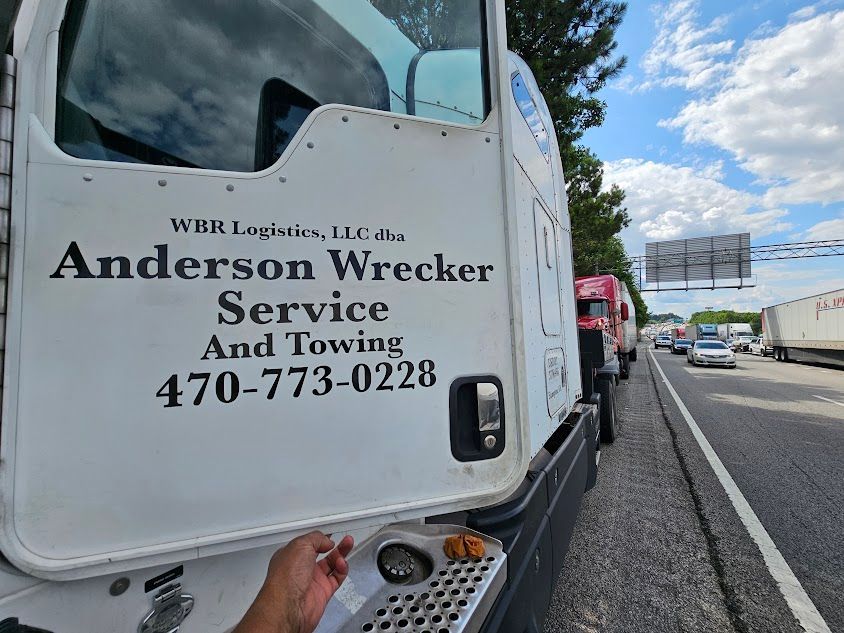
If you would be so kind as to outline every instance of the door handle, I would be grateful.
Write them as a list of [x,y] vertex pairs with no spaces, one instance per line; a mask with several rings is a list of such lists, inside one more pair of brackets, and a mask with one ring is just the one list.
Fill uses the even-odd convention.
[[458,377],[451,385],[449,402],[450,414],[450,434],[452,454],[458,460],[464,462],[490,459],[501,455],[505,447],[505,427],[503,393],[501,382],[493,376]]

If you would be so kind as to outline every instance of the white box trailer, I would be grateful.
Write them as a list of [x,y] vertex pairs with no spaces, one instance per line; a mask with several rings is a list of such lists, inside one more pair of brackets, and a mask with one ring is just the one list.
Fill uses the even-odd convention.
[[622,330],[624,340],[623,349],[629,350],[628,355],[630,361],[637,361],[637,348],[639,333],[636,318],[635,305],[628,288],[625,282],[621,282],[621,293],[622,299],[628,306],[628,319],[622,322]]
[[781,361],[814,362],[844,366],[844,288],[764,308],[761,315],[762,319],[763,339],[767,347],[773,348],[774,359]]
[[740,336],[753,336],[754,334],[751,325],[748,323],[728,323],[724,324],[718,324],[718,339],[724,341],[737,338]]
[[[600,339],[588,364],[580,363],[565,182],[551,116],[527,65],[506,50],[504,1],[447,1],[449,23],[433,24],[410,2],[393,3],[382,13],[366,0],[304,0],[150,3],[122,0],[27,0],[21,4],[0,85],[2,212],[3,272],[8,270],[0,448],[0,619],[55,633],[130,631],[231,631],[254,597],[277,545],[312,529],[357,535],[348,583],[330,604],[321,630],[361,631],[375,625],[391,594],[419,600],[431,574],[440,574],[443,535],[473,530],[486,541],[491,560],[449,630],[513,631],[527,620],[541,622],[548,605],[532,588],[551,585],[559,570],[582,496],[596,481],[599,403],[614,412],[613,394],[593,395],[590,381],[606,350]],[[372,554],[401,546],[419,572],[402,584]],[[437,30],[437,50],[413,27],[417,21]]]

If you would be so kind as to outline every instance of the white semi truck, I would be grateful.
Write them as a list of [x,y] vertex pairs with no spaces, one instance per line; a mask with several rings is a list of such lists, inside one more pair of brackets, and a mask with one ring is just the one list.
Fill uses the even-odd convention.
[[772,348],[774,358],[779,361],[814,362],[840,366],[844,366],[844,289],[832,291],[764,308],[761,315],[763,333],[762,337],[766,347]]
[[727,323],[723,324],[718,324],[718,340],[725,341],[729,339],[735,339],[741,336],[755,336],[752,327],[749,323]]
[[[357,536],[349,578],[326,612],[321,631],[426,630],[522,632],[540,630],[584,492],[594,484],[598,460],[600,399],[592,383],[597,368],[613,355],[611,342],[596,332],[577,337],[569,216],[562,169],[550,114],[527,65],[506,50],[504,1],[445,0],[435,17],[413,3],[354,0],[279,0],[140,2],[125,0],[33,0],[2,4],[10,28],[0,94],[0,155],[5,326],[0,460],[0,623],[5,633],[226,632],[234,627],[256,594],[271,555],[280,544],[314,528]],[[484,561],[458,561],[464,579],[446,594],[432,587],[453,577],[443,555],[442,538],[464,531],[481,535],[488,551]]]

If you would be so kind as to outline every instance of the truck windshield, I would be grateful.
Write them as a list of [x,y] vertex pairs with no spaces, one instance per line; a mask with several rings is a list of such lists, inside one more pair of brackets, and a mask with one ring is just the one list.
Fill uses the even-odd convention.
[[485,79],[484,16],[482,0],[441,0],[435,4],[389,0],[237,0],[70,0],[61,30],[55,142],[67,153],[82,158],[238,171],[261,171],[275,162],[312,111],[324,104],[343,104],[473,125],[481,123],[489,110]]
[[578,300],[578,316],[599,317],[608,317],[608,307],[606,301],[592,300]]

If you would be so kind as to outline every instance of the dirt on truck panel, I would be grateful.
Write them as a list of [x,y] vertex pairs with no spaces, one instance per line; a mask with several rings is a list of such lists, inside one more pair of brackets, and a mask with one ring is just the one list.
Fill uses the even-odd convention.
[[561,576],[557,579],[544,633],[577,633],[599,631],[608,633],[655,632],[736,632],[763,631],[797,633],[801,631],[762,561],[759,550],[747,534],[673,403],[665,390],[644,346],[640,346],[642,362],[632,365],[630,379],[618,387],[618,408],[625,421],[621,439],[610,446],[603,446],[601,466],[596,487],[585,497]]

